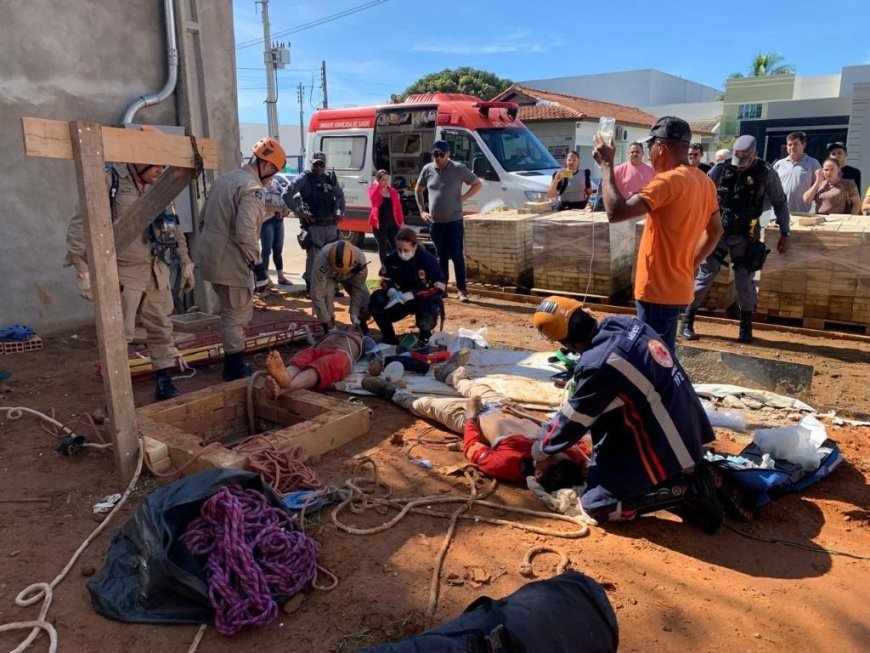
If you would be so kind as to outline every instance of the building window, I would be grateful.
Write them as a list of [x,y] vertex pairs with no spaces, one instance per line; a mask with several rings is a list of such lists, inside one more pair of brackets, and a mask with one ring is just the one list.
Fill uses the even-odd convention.
[[737,120],[749,120],[761,118],[762,114],[762,103],[753,103],[751,104],[738,104]]

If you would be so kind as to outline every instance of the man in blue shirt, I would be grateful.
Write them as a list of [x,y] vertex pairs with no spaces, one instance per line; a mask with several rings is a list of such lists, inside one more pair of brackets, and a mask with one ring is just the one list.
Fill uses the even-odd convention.
[[715,436],[702,405],[683,369],[657,333],[634,317],[613,317],[598,321],[575,300],[554,296],[540,302],[532,321],[544,336],[581,355],[575,369],[573,393],[552,421],[543,427],[542,437],[531,449],[539,472],[545,471],[552,457],[578,441],[590,431],[594,450],[582,504],[588,514],[600,521],[626,521],[641,514],[666,509],[700,526],[706,532],[715,533],[725,517],[710,467],[702,462],[706,446]]

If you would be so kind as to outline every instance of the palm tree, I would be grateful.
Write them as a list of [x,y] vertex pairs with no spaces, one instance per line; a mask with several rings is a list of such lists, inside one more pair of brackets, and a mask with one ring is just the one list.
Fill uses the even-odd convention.
[[758,53],[753,59],[751,63],[749,75],[745,75],[742,73],[732,73],[728,78],[759,77],[789,74],[794,74],[795,70],[793,66],[784,62],[784,56],[780,53],[771,52],[769,53]]

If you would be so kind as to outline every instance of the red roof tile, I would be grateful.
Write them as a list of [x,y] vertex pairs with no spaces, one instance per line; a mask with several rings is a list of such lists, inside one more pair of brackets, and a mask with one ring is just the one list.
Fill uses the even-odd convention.
[[[514,84],[492,100],[497,101],[516,101],[520,106],[518,117],[523,121],[562,120],[596,120],[602,116],[613,116],[619,123],[650,127],[655,123],[657,117],[636,108],[531,88]],[[515,97],[515,95],[521,95],[535,102]]]

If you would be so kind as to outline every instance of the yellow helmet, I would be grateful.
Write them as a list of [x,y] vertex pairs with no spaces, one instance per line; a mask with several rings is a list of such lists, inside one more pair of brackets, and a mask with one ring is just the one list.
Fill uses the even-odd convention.
[[340,240],[332,245],[327,255],[329,266],[332,272],[342,276],[349,275],[354,264],[354,255],[353,246],[342,240]]
[[284,169],[286,162],[286,155],[284,150],[278,141],[270,137],[264,137],[257,142],[252,148],[253,154],[260,159],[271,163],[277,167],[279,171]]
[[570,298],[559,296],[551,296],[542,300],[536,309],[532,319],[533,324],[543,336],[553,341],[564,341],[568,338],[570,321],[573,314],[578,310],[582,310],[583,304]]

